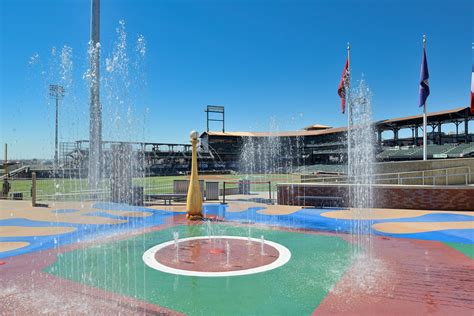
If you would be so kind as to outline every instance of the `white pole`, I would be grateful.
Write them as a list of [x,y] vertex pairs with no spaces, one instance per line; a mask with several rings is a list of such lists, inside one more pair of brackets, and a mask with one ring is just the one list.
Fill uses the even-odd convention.
[[423,108],[423,160],[427,160],[427,118],[426,105],[426,101]]
[[347,104],[347,114],[348,119],[347,130],[347,164],[347,173],[349,177],[351,176],[351,172],[350,168],[351,164],[350,162],[351,160],[350,156],[351,150],[351,122],[352,114],[351,110],[350,91],[350,85],[349,83],[351,74],[350,67],[350,51],[351,47],[349,42],[347,43],[348,65],[348,70],[349,80],[345,82],[345,93]]
[[100,0],[91,0],[91,7],[91,63],[90,67],[91,71],[90,94],[90,104],[89,149],[89,168],[88,172],[90,189],[95,190],[97,189],[101,173],[101,165],[102,127],[102,123],[100,97],[100,65],[99,61],[100,57]]
[[[423,160],[426,161],[427,159],[427,107],[426,105],[427,101],[425,101],[423,108]],[[426,35],[424,35],[423,38],[423,46],[425,50],[426,48]]]

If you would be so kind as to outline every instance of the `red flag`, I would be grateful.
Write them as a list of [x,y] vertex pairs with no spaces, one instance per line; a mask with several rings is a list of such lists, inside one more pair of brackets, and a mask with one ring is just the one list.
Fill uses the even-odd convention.
[[338,88],[338,95],[339,95],[341,99],[341,104],[342,112],[344,115],[345,111],[346,91],[346,86],[348,89],[350,80],[349,65],[349,58],[347,58]]

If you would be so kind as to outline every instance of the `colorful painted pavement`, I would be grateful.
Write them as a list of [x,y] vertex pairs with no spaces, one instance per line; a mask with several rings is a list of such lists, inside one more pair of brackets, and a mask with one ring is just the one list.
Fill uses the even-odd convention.
[[353,226],[352,212],[341,209],[306,209],[233,201],[229,205],[211,204],[205,206],[206,215],[224,218],[225,222],[211,224],[213,235],[264,237],[288,248],[292,256],[289,262],[275,270],[244,276],[210,278],[174,275],[152,269],[144,264],[141,256],[149,248],[172,239],[172,231],[179,232],[180,238],[207,235],[210,228],[206,225],[185,225],[182,206],[133,207],[109,203],[60,203],[50,208],[31,208],[24,202],[12,201],[0,205],[0,303],[6,313],[33,314],[70,312],[110,314],[163,314],[216,315],[298,315],[315,313],[321,315],[399,315],[404,313],[435,315],[472,315],[474,311],[474,262],[474,241],[473,212],[450,212],[407,210],[374,210],[367,220],[374,236],[369,260],[360,254],[348,234]]
[[110,234],[123,232],[146,227],[163,224],[167,218],[173,215],[169,212],[140,207],[133,207],[111,203],[68,203],[64,205],[69,208],[62,208],[61,202],[57,207],[51,208],[42,207],[33,208],[24,203],[20,206],[13,206],[11,210],[5,210],[6,206],[0,207],[0,258],[4,258],[52,248]]

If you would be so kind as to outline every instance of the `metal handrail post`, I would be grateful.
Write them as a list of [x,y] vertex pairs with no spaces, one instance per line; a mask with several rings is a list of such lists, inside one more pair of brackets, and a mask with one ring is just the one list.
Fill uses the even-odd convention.
[[227,182],[223,181],[223,200],[222,204],[226,204],[225,197],[226,199],[226,183]]
[[269,198],[271,204],[272,201],[272,196],[271,185],[271,181],[267,182],[269,183]]
[[37,185],[36,172],[33,172],[32,175],[32,182],[31,193],[32,205],[34,208],[37,204],[37,200],[36,202],[37,196]]

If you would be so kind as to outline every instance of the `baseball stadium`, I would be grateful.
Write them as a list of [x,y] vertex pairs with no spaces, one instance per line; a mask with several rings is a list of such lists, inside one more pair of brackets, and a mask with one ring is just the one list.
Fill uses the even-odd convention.
[[[263,64],[272,58],[268,52],[278,54],[278,64],[293,64],[282,57],[292,52],[293,60],[301,78],[314,59],[292,50],[292,40],[314,36],[327,40],[312,23],[334,24],[342,7],[321,1],[287,3],[195,2],[183,3],[93,0],[74,3],[46,0],[40,5],[23,0],[2,3],[3,34],[9,39],[28,34],[38,34],[31,26],[50,25],[58,32],[53,38],[87,37],[87,59],[82,60],[67,46],[50,49],[50,62],[40,65],[38,53],[29,58],[29,69],[50,81],[29,81],[36,101],[47,90],[47,100],[54,110],[43,116],[5,106],[13,99],[10,82],[1,82],[4,143],[0,174],[0,315],[414,315],[474,315],[474,70],[466,72],[471,76],[471,100],[458,97],[458,91],[428,80],[437,72],[451,80],[469,81],[452,70],[466,63],[462,54],[447,67],[433,60],[433,73],[428,73],[428,55],[442,47],[429,45],[425,34],[416,47],[415,80],[408,62],[396,64],[396,81],[414,81],[418,106],[379,111],[386,104],[375,93],[387,93],[384,80],[357,79],[358,47],[348,42],[334,63],[317,61],[317,66],[344,69],[332,88],[331,111],[340,105],[344,121],[326,119],[327,108],[309,102],[300,108],[311,115],[300,127],[286,130],[274,125],[268,128],[243,129],[252,114],[259,119],[281,111],[288,121],[290,109],[282,105],[252,106],[255,113],[245,113],[243,104],[182,106],[205,89],[201,85],[223,57],[212,50],[239,46],[239,56],[226,53],[223,64],[250,56]],[[390,15],[379,5],[365,9],[369,20],[383,14],[377,25],[399,34],[401,20],[433,32],[433,40],[447,39],[464,44],[465,38],[454,31],[464,29],[472,3],[460,1],[455,5],[433,4],[444,13],[421,27],[414,16],[402,14],[407,7],[422,13],[426,2],[392,3]],[[216,82],[243,88],[255,85],[279,95],[271,84],[247,76],[240,82],[238,71],[245,68],[243,61]],[[170,102],[169,85],[177,85],[176,100],[157,116],[153,108],[140,113],[140,104],[153,99],[156,88]],[[355,31],[343,30],[370,47],[377,30]],[[266,68],[269,83],[282,80],[295,97],[302,90]],[[291,34],[288,47],[266,50],[272,37],[285,36]],[[61,13],[78,26],[58,29],[59,22],[42,20]],[[181,32],[198,38],[201,46],[186,46],[175,38]],[[17,53],[39,43],[28,40],[26,47],[13,45],[4,50],[12,61]],[[135,43],[131,40],[135,24],[145,29],[160,47],[139,33]],[[436,26],[451,11],[449,34]],[[42,130],[33,126],[39,120],[48,131],[47,142],[40,143]],[[236,95],[219,86],[215,94],[232,99]],[[455,93],[458,107],[439,105]],[[117,14],[126,16],[132,27],[125,29],[125,20],[110,24]],[[172,56],[191,52],[196,60],[177,57],[179,64],[173,64]],[[10,73],[8,58],[1,57],[3,73]],[[146,132],[146,117],[160,133]],[[146,83],[143,74],[167,77]],[[80,76],[70,76],[73,69],[88,65]],[[335,54],[329,43],[314,45]],[[400,99],[413,97],[399,86]],[[259,36],[270,25],[278,31]],[[40,158],[38,147],[46,147],[46,158]],[[443,55],[457,50],[445,44]],[[188,67],[188,76],[173,76]],[[342,2],[353,10],[358,10],[349,0]],[[155,62],[166,55],[168,60],[158,66]],[[325,89],[326,76],[318,82]],[[15,15],[23,4],[26,12]],[[399,50],[403,58],[409,46]],[[146,53],[154,57],[145,63]]]

